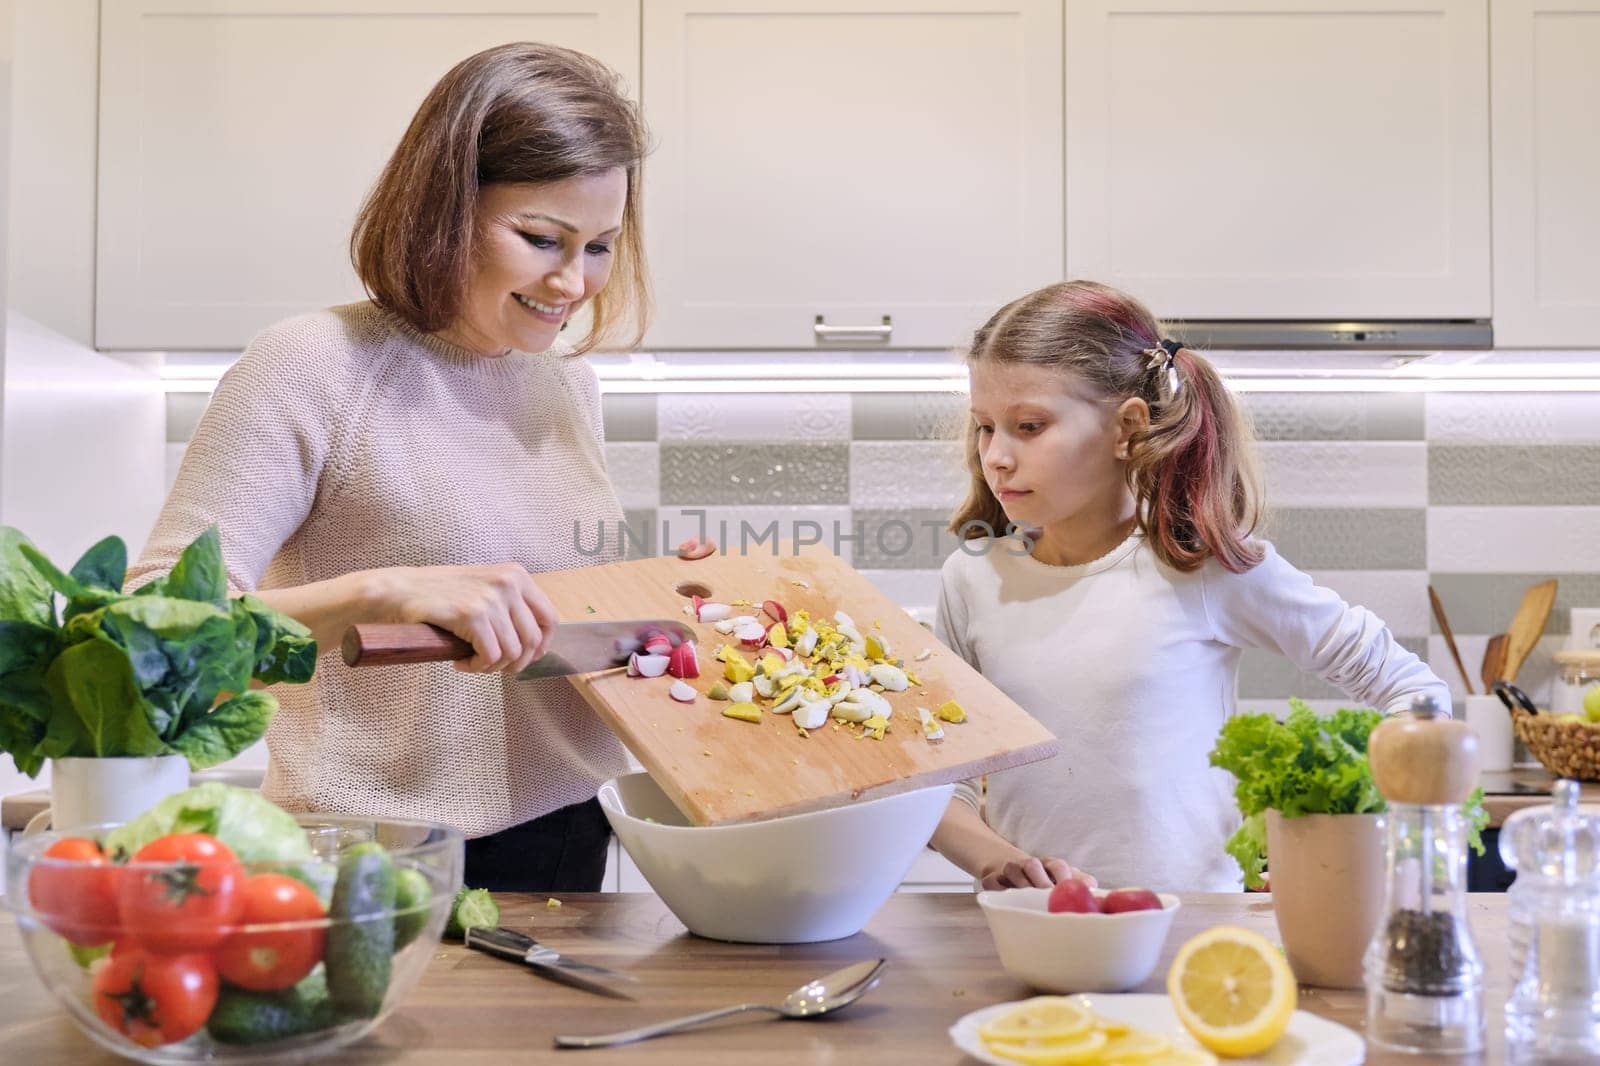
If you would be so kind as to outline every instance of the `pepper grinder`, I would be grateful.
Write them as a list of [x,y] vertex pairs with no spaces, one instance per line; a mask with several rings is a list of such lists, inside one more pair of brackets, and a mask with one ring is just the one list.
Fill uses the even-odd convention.
[[1378,1046],[1401,1052],[1467,1054],[1481,1050],[1484,1043],[1483,966],[1466,918],[1466,820],[1462,806],[1478,783],[1479,761],[1477,738],[1465,723],[1448,718],[1428,696],[1418,696],[1408,714],[1387,719],[1372,732],[1368,751],[1375,784],[1389,805],[1383,817],[1386,843],[1386,885],[1384,915],[1364,956],[1368,1038]]

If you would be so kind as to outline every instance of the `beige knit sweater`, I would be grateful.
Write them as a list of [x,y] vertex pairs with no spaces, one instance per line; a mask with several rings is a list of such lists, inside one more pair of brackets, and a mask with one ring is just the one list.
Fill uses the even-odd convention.
[[[170,569],[183,547],[214,521],[220,528],[230,583],[236,592],[297,586],[372,567],[518,562],[534,573],[614,561],[617,538],[607,533],[607,556],[586,556],[575,546],[575,522],[592,551],[598,521],[614,532],[622,514],[605,470],[597,379],[584,359],[550,353],[482,357],[418,332],[368,302],[290,318],[259,334],[221,381],[187,450],[178,478],[129,582],[136,585]],[[335,649],[324,649],[311,684],[274,688],[281,707],[268,732],[267,796],[290,810],[422,818],[450,823],[472,837],[490,833],[593,796],[599,784],[625,767],[621,747],[567,681],[518,682],[503,674],[464,674],[445,664],[350,670]]]

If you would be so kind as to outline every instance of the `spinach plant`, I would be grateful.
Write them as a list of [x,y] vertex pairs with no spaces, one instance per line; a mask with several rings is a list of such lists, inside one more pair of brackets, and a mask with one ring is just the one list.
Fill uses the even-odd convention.
[[307,628],[248,594],[229,599],[219,533],[214,525],[186,548],[169,574],[128,593],[123,590],[128,552],[119,537],[109,537],[92,546],[68,573],[60,570],[15,528],[0,526],[0,750],[10,754],[20,771],[34,777],[48,758],[185,755],[196,770],[230,759],[262,737],[278,702],[250,683],[307,682],[314,673],[317,648]]

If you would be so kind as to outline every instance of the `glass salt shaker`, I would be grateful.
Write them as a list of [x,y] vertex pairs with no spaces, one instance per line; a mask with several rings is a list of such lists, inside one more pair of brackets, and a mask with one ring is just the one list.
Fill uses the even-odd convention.
[[1579,784],[1563,779],[1554,787],[1552,804],[1515,812],[1501,828],[1500,849],[1507,866],[1519,871],[1507,899],[1511,952],[1511,972],[1516,982],[1505,1012],[1507,1048],[1514,1063],[1592,1063],[1600,1061],[1600,817],[1579,813]]
[[1387,719],[1374,730],[1369,742],[1369,759],[1376,785],[1389,804],[1384,816],[1387,882],[1383,916],[1364,957],[1368,1038],[1380,1047],[1403,1052],[1467,1054],[1481,1050],[1484,1042],[1483,967],[1466,915],[1466,859],[1467,823],[1462,807],[1478,783],[1477,738],[1465,723],[1448,718],[1429,697],[1417,697],[1409,715]]

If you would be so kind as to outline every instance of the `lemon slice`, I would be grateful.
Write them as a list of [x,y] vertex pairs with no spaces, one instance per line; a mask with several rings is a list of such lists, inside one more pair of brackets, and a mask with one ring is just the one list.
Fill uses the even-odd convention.
[[1248,1056],[1269,1048],[1285,1031],[1297,1006],[1297,987],[1292,973],[1280,950],[1260,935],[1238,927],[1218,926],[1196,935],[1181,947],[1167,976],[1167,990],[1180,1021],[1203,1046],[1224,1056]]
[[980,1026],[979,1035],[986,1042],[1040,1042],[1073,1041],[1089,1033],[1094,1028],[1095,1016],[1084,1005],[1071,998],[1041,996],[1026,1001],[1013,1010]]
[[1111,1036],[1101,1054],[1101,1061],[1109,1063],[1140,1063],[1156,1058],[1171,1049],[1171,1041],[1162,1036],[1139,1030],[1132,1030],[1122,1034]]
[[1154,1057],[1140,1062],[1140,1066],[1218,1066],[1218,1058],[1209,1051],[1190,1048],[1175,1048]]
[[1073,1066],[1077,1064],[1098,1063],[1102,1061],[1102,1053],[1109,1040],[1102,1032],[1089,1030],[1078,1038],[1066,1040],[1016,1042],[997,1040],[986,1040],[986,1046],[991,1053],[1030,1066]]

